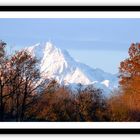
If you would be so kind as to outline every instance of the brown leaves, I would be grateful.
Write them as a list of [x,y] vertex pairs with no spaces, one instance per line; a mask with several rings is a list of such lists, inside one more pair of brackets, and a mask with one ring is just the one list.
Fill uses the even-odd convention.
[[[87,87],[87,89],[82,90],[79,90],[79,93],[71,93],[71,91],[64,87],[60,87],[52,92],[46,92],[44,95],[43,93],[40,101],[39,99],[38,105],[37,105],[41,111],[39,111],[37,115],[39,120],[52,121],[100,121],[107,120],[105,114],[105,102],[102,97],[100,93],[101,93],[100,90],[96,90],[95,88]],[[49,91],[51,90],[47,90],[45,91]]]
[[129,58],[125,60],[120,63],[120,91],[118,91],[118,95],[116,98],[115,96],[113,97],[108,101],[110,113],[108,114],[112,115],[110,117],[112,121],[140,121],[140,116],[139,118],[140,112],[140,44],[138,43],[136,44],[132,44],[129,49]]
[[[122,87],[123,88],[124,86],[128,87],[126,86],[130,86],[135,89],[138,89],[139,91],[139,84],[138,84],[140,80],[140,44],[132,44],[129,49],[129,52],[130,58],[129,58],[125,60],[120,63],[120,69],[119,67],[120,71],[120,84]],[[130,84],[131,82],[131,85]]]

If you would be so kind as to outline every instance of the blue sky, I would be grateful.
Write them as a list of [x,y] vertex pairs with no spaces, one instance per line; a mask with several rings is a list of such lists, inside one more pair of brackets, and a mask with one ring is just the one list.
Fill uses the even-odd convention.
[[92,18],[94,19],[62,19],[58,18],[52,19],[11,19],[13,18],[4,19],[0,18],[0,39],[4,40],[10,47],[16,46],[16,48],[24,47],[25,46],[29,46],[40,42],[44,42],[50,40],[58,47],[68,50],[71,55],[76,59],[89,65],[94,68],[100,68],[107,72],[116,73],[118,72],[118,68],[120,61],[128,57],[128,49],[131,43],[140,41],[140,19],[109,19],[105,18],[99,19]]

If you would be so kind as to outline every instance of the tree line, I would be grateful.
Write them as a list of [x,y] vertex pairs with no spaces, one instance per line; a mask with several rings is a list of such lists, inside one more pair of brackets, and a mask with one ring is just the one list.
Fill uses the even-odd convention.
[[78,91],[73,91],[68,88],[69,87],[61,86],[55,80],[47,79],[42,79],[41,74],[39,68],[39,60],[31,55],[27,50],[16,51],[11,55],[7,55],[5,50],[6,46],[5,42],[1,41],[0,44],[0,121],[49,121],[57,121],[55,122],[62,121],[83,121],[81,122],[88,121],[140,121],[140,57],[140,44],[131,44],[129,51],[129,58],[120,62],[119,73],[119,87],[117,91],[112,91],[112,97],[106,99],[103,95],[102,90],[90,85],[83,89],[80,85],[77,90]]

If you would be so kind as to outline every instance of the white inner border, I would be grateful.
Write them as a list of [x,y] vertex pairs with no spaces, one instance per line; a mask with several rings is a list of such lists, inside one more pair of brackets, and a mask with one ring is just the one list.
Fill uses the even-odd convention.
[[0,12],[0,18],[140,18],[140,12]]
[[[98,129],[107,128],[140,128],[140,123],[138,122],[0,122],[0,128],[53,128],[51,129],[56,128],[100,128]],[[0,12],[0,18],[140,18],[140,12]]]
[[27,6],[32,5],[85,5],[83,6],[88,5],[108,5],[106,6],[111,5],[132,5],[130,6],[135,5],[140,5],[140,1],[138,0],[1,0],[0,3],[0,5],[29,5]]

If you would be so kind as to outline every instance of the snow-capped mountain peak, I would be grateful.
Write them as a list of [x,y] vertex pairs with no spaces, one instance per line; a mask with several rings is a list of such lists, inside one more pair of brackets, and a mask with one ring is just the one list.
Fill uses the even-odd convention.
[[[66,50],[63,50],[54,46],[52,42],[48,42],[44,45],[38,44],[33,47],[33,45],[29,50],[36,56],[41,56],[40,71],[42,73],[42,77],[45,78],[49,78],[57,80],[58,83],[66,85],[70,85],[70,86],[78,84],[84,85],[84,86],[93,84],[95,87],[103,89],[106,93],[109,93],[109,91],[116,87],[117,87],[118,81],[117,76],[109,73],[107,73],[100,69],[94,69],[89,66],[79,62],[73,59],[70,55]],[[38,49],[42,48],[42,51]]]
[[50,52],[53,51],[56,49],[54,45],[49,41],[50,42],[47,42],[45,46],[45,50],[44,51],[48,53],[52,53]]

